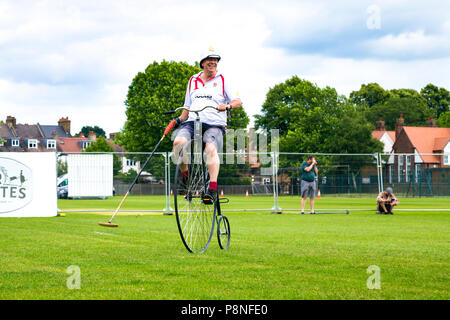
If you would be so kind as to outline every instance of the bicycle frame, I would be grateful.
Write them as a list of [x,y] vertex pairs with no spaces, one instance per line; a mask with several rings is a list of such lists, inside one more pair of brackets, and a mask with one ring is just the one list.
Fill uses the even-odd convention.
[[[230,228],[228,219],[223,215],[221,213],[220,200],[218,196],[214,204],[215,208],[215,217],[211,220],[212,224],[210,227],[211,232],[204,248],[199,253],[203,252],[208,248],[216,223],[217,225],[217,233],[219,245],[221,249],[227,249],[230,242]],[[194,123],[194,146],[193,144],[194,153],[193,157],[194,164],[198,164],[207,171],[203,155],[204,151],[204,146],[202,136],[202,131],[200,117],[199,113],[208,108],[218,109],[217,107],[208,106],[195,110],[191,110],[185,107],[179,107],[173,111],[165,112],[165,114],[171,114],[181,110],[187,110],[196,114],[196,117]],[[186,241],[183,229],[181,225],[178,208],[178,201],[176,200],[178,195],[178,191],[176,189],[175,202],[178,226],[182,240],[187,250],[194,253],[195,251]],[[185,144],[182,148],[183,154],[181,150],[178,156],[184,157],[187,155],[183,152],[188,152],[193,146]],[[208,190],[208,179],[205,179],[206,175],[202,179],[204,184],[202,190]],[[176,177],[178,174],[178,169],[184,158],[178,158],[177,172]],[[186,158],[192,159],[192,155]],[[221,230],[221,225],[224,229],[224,231]],[[223,237],[227,240],[224,243]],[[178,185],[176,181],[175,185]]]

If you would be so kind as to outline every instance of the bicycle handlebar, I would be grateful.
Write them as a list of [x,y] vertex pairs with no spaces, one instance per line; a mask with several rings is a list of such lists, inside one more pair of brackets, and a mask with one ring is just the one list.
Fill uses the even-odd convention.
[[[185,109],[183,110],[188,110],[189,112],[193,112],[197,114],[197,118],[199,116],[198,113],[208,108],[212,108],[216,110],[218,110],[218,107],[210,106],[206,106],[200,109],[196,110],[192,110],[188,108],[183,106],[184,107],[175,108],[177,109],[163,112],[165,114],[173,114],[180,110]],[[175,121],[177,120],[171,120],[166,128],[165,127],[164,136],[165,136],[170,133],[170,132],[175,126],[177,122]]]
[[197,113],[202,111],[208,108],[214,108],[212,109],[218,110],[218,107],[210,106],[206,106],[200,109],[194,110],[188,108],[183,106],[183,107],[176,108],[175,110],[172,110],[164,112],[164,114],[173,114],[180,110],[189,110],[187,111]]

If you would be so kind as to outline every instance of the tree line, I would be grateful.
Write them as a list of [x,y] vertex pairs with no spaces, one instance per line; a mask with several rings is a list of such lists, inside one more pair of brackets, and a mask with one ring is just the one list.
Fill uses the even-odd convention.
[[[280,143],[280,151],[308,153],[373,153],[382,151],[383,147],[381,142],[371,137],[377,120],[384,120],[386,130],[394,130],[396,119],[402,114],[407,126],[425,126],[427,120],[431,117],[442,127],[450,127],[450,94],[447,89],[428,84],[419,91],[412,89],[396,89],[386,90],[376,83],[362,84],[360,89],[350,93],[349,97],[337,93],[336,89],[328,86],[321,88],[307,80],[293,76],[284,82],[275,85],[268,91],[260,112],[255,117],[255,129],[266,129],[269,133],[271,129],[279,129]],[[185,62],[164,61],[151,63],[144,71],[137,74],[130,84],[125,102],[127,119],[122,130],[117,136],[115,142],[131,152],[149,152],[157,144],[170,117],[163,115],[164,111],[172,110],[183,105],[185,96],[187,82],[191,76],[201,70],[197,65],[191,65]],[[242,109],[234,110],[232,117],[228,122],[228,127],[232,129],[246,128],[250,120],[244,105]],[[173,145],[169,138],[161,144],[159,151],[170,151]]]

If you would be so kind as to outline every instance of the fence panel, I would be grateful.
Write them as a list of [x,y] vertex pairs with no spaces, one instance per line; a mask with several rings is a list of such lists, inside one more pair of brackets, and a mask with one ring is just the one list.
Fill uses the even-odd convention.
[[381,154],[382,172],[382,182],[384,187],[391,186],[396,194],[403,197],[446,197],[450,196],[450,154],[432,154],[407,153],[403,154]]
[[[120,196],[124,196],[150,153],[134,153],[130,152],[122,153],[118,152],[112,153],[101,152],[97,153],[89,152],[84,152],[80,153],[57,153],[57,164],[58,180],[57,193],[60,198],[105,198],[112,195]],[[154,153],[152,158],[147,164],[137,182],[130,193],[130,197],[137,196],[142,196],[159,195],[167,198],[167,153]],[[95,181],[104,185],[104,181],[112,182],[110,193],[100,197],[96,193],[91,191]],[[73,184],[76,184],[78,189],[83,189],[85,190],[76,196],[67,191],[71,190]],[[112,170],[103,170],[106,164],[102,159],[106,157],[112,161],[112,164],[108,163],[107,167]],[[166,199],[164,211],[168,211],[168,199]],[[98,179],[100,171],[102,171],[101,179]]]
[[[450,154],[414,154],[314,154],[318,162],[318,175],[316,185],[321,197],[375,197],[384,188],[391,186],[398,197],[450,197]],[[221,165],[218,181],[219,195],[232,196],[234,201],[239,203],[239,208],[230,209],[224,204],[223,210],[247,211],[264,210],[278,212],[293,210],[299,211],[301,204],[301,166],[309,154],[303,153],[279,153],[256,152],[252,153],[220,153]],[[169,214],[174,212],[173,195],[173,180],[175,176],[176,165],[173,160],[172,153],[155,153],[144,170],[142,175],[130,194],[131,197],[146,196],[163,196],[165,205],[160,211]],[[124,195],[150,153],[133,153],[97,153],[113,155],[113,191],[116,196]],[[59,178],[58,195],[64,198],[64,191],[75,177],[67,179],[74,172],[95,172],[102,164],[95,162],[90,164],[86,161],[77,162],[78,166],[75,171],[69,168],[68,153],[58,153],[57,169]],[[92,158],[93,153],[78,153],[77,157]],[[146,211],[145,205],[137,210]],[[87,168],[79,167],[83,163]],[[293,196],[299,201],[292,201]]]
[[[376,197],[379,191],[378,176],[378,162],[376,154],[313,154],[317,161],[318,175],[316,178],[316,197],[320,191],[320,196],[335,197],[341,196],[352,197]],[[302,163],[306,161],[309,154],[303,153],[280,153],[278,163],[277,171],[279,206],[281,210],[300,210]],[[295,208],[291,208],[292,202],[288,198],[294,196],[298,197],[298,203]]]

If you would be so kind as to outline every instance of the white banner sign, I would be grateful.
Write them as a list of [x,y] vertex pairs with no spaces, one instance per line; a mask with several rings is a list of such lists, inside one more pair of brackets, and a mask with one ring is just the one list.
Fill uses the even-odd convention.
[[109,154],[74,154],[68,156],[67,162],[68,168],[68,198],[74,198],[93,197],[106,198],[112,196],[113,184],[113,155]]
[[0,217],[48,217],[57,215],[56,174],[56,157],[54,152],[24,152],[20,153],[10,152],[2,152],[0,155]]

